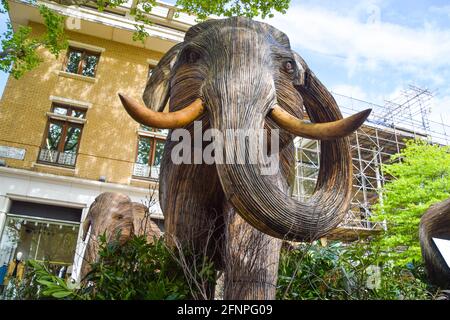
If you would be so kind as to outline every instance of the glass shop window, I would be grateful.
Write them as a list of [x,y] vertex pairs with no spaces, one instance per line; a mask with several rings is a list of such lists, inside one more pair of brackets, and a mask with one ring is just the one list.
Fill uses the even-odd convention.
[[95,77],[98,64],[100,57],[100,53],[96,52],[89,51],[84,49],[69,47],[63,68],[64,71],[89,77]]
[[[58,222],[26,216],[14,215],[8,214],[2,236],[0,242],[0,267],[8,269],[12,263],[15,263],[19,252],[21,253],[21,261],[25,263],[28,260],[35,260],[41,262],[46,262],[51,270],[57,275],[63,278],[70,276],[71,266],[73,264],[79,229],[79,223],[62,222]],[[13,274],[5,274],[3,279],[0,279],[0,284],[5,284],[13,276],[20,280],[23,276],[23,272]]]

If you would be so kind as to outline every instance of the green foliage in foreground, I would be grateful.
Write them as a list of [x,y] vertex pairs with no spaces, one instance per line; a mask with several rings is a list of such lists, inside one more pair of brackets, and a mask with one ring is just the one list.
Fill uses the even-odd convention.
[[427,144],[425,141],[416,141],[410,140],[402,151],[392,157],[392,161],[402,161],[382,166],[384,173],[394,178],[385,185],[383,192],[383,202],[375,207],[375,220],[380,221],[387,220],[387,231],[378,237],[378,245],[381,250],[380,261],[391,261],[399,266],[404,266],[409,263],[419,264],[422,260],[418,234],[418,228],[421,217],[431,205],[446,199],[450,196],[450,148]]
[[[302,244],[294,248],[283,249],[280,260],[277,299],[298,300],[305,299],[348,300],[381,299],[385,300],[410,299],[429,299],[434,297],[424,281],[424,270],[418,267],[402,268],[389,263],[377,264],[379,260],[379,251],[372,241],[360,241],[349,245],[336,242],[324,247],[317,243],[311,244]],[[102,242],[99,262],[92,264],[92,270],[87,277],[87,282],[76,288],[54,275],[47,266],[36,262],[30,262],[25,280],[14,287],[14,292],[6,299],[68,299],[75,300],[108,299],[112,300],[125,299],[192,299],[195,293],[187,278],[172,254],[161,239],[152,244],[146,243],[145,237],[135,237],[122,247],[114,243],[108,245]],[[210,264],[201,264],[208,266],[201,274],[209,274],[207,281],[213,281],[214,270]]]
[[[117,241],[107,244],[104,237],[100,240],[99,261],[90,265],[92,269],[79,288],[73,288],[61,279],[52,274],[45,265],[35,262],[30,262],[33,269],[31,276],[39,284],[40,290],[34,298],[46,298],[85,300],[169,300],[191,298],[192,292],[185,279],[183,271],[174,260],[174,255],[165,245],[163,239],[155,239],[154,243],[148,244],[144,236],[135,236],[124,245],[120,246]],[[204,273],[213,273],[205,271]]]
[[319,300],[407,300],[428,299],[432,297],[428,290],[426,283],[421,280],[424,276],[422,268],[409,269],[397,267],[391,264],[378,265],[378,252],[376,246],[369,242],[358,242],[348,245],[337,242],[323,248],[319,243],[309,244],[303,244],[291,249],[283,249],[280,260],[277,299],[302,300],[306,299]]

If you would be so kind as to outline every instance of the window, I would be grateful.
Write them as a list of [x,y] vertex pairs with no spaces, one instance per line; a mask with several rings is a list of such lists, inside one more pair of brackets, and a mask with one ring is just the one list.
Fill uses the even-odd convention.
[[53,103],[47,126],[42,147],[40,151],[38,161],[41,162],[73,167],[75,166],[76,158],[78,151],[83,125],[86,114],[86,110],[71,106]]
[[145,130],[152,134],[143,134],[138,136],[138,141],[136,155],[136,159],[134,167],[133,175],[137,177],[144,178],[159,179],[159,170],[161,162],[164,149],[165,141],[165,136],[164,132],[160,132],[155,129],[146,127]]
[[52,108],[52,112],[55,114],[68,116],[77,118],[84,119],[86,114],[86,110],[81,108],[74,107],[57,103],[53,103]]
[[150,79],[151,76],[155,67],[154,65],[149,65],[148,74],[147,79]]
[[18,252],[21,252],[23,261],[31,260],[44,261],[48,263],[50,269],[57,274],[63,266],[67,267],[73,264],[79,230],[79,223],[42,219],[37,217],[8,214],[6,219],[4,228],[0,243],[0,265],[9,264],[16,256]]
[[162,135],[167,136],[169,131],[168,129],[161,129],[149,127],[141,124],[140,127],[141,130],[149,132],[154,132]]
[[69,73],[73,73],[89,77],[95,77],[95,75],[100,56],[100,53],[72,47],[69,47],[67,54],[66,59],[63,70]]

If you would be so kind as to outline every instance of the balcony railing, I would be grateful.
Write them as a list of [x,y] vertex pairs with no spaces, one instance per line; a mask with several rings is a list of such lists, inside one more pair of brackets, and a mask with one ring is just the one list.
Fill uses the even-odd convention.
[[38,161],[41,162],[54,164],[58,165],[74,167],[76,162],[77,155],[75,152],[69,151],[61,152],[54,150],[45,149],[41,149],[39,153]]
[[134,165],[133,172],[133,176],[141,178],[157,180],[159,179],[160,167],[154,166],[150,166],[143,164],[135,163]]

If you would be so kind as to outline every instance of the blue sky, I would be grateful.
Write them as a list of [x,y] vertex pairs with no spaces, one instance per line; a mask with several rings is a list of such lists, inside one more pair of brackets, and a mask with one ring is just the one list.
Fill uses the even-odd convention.
[[[6,26],[8,17],[7,14],[0,14],[0,34],[3,34],[6,30]],[[6,79],[7,81],[8,74],[4,73],[5,72],[0,71],[0,97],[2,96],[4,88],[6,84]],[[1,48],[1,43],[0,46]]]
[[[302,55],[312,69],[326,86],[335,92],[381,104],[387,99],[392,99],[398,96],[401,90],[411,84],[430,89],[436,93],[431,105],[432,110],[431,119],[440,121],[441,114],[446,122],[450,124],[450,3],[446,0],[434,0],[430,1],[420,0],[411,1],[403,0],[347,0],[331,1],[319,0],[291,0],[291,6],[286,15],[277,14],[274,18],[265,21],[284,31],[289,37],[293,48]],[[0,74],[0,93],[3,90],[7,75]],[[6,18],[4,14],[0,19],[0,31],[5,30]]]
[[450,123],[450,4],[448,0],[425,1],[421,0],[408,1],[404,0],[365,0],[361,1],[347,0],[332,1],[318,0],[292,0],[290,8],[286,15],[278,15],[268,22],[285,32],[290,38],[292,47],[300,53],[323,83],[330,89],[336,92],[377,103],[382,105],[385,99],[393,99],[410,84],[429,89],[436,93],[431,105],[431,119],[440,121],[441,113],[445,121]]

